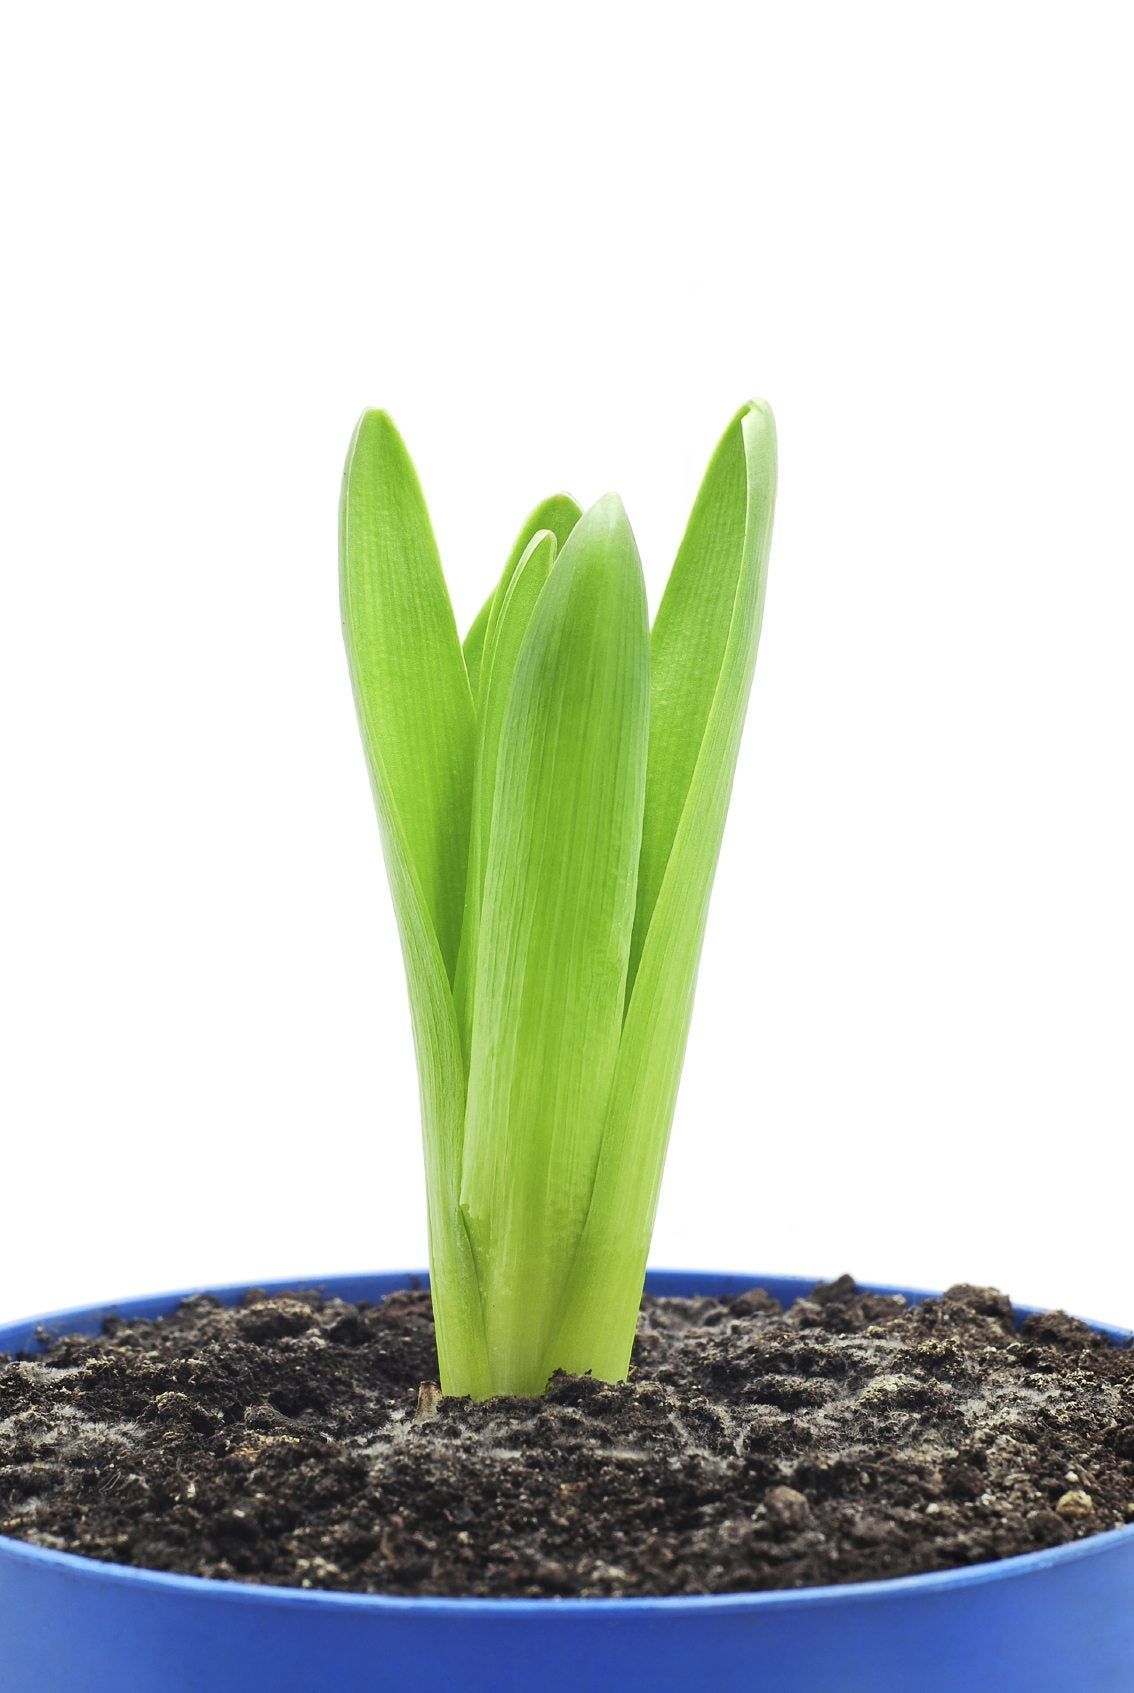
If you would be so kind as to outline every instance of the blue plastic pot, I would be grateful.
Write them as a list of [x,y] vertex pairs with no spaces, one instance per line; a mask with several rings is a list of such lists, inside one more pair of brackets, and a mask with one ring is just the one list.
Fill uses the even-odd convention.
[[[403,1599],[259,1587],[148,1572],[43,1550],[0,1537],[0,1693],[443,1693],[627,1693],[952,1693],[1134,1693],[1134,1531],[1133,1525],[1055,1550],[949,1572],[839,1587],[728,1597],[564,1600]],[[733,1296],[757,1284],[787,1303],[813,1285],[805,1280],[655,1271],[647,1282],[654,1294]],[[94,1307],[0,1328],[0,1351],[36,1351],[40,1325],[52,1332],[96,1332],[108,1310]],[[424,1277],[388,1274],[305,1283],[353,1302],[424,1283]],[[171,1312],[184,1294],[132,1300],[113,1308],[121,1315],[151,1317]],[[244,1289],[230,1288],[218,1297],[236,1303]],[[1104,1329],[1119,1344],[1131,1336]]]

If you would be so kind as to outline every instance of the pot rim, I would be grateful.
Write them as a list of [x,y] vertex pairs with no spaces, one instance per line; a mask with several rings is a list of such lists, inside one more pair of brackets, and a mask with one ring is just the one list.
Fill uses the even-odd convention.
[[[130,1584],[233,1604],[292,1605],[399,1613],[467,1614],[481,1608],[518,1617],[567,1612],[669,1615],[693,1610],[726,1613],[889,1600],[1038,1574],[1054,1566],[1103,1554],[1134,1540],[1134,1522],[1052,1548],[956,1568],[864,1582],[741,1593],[636,1597],[513,1598],[413,1596],[316,1590],[194,1576],[113,1563],[43,1547],[0,1535],[0,1560],[9,1559],[108,1584]],[[323,1290],[350,1298],[365,1296],[341,1292],[345,1286],[383,1280],[390,1288],[428,1288],[428,1274],[420,1271],[378,1271],[318,1277],[304,1276],[194,1288],[79,1307],[0,1324],[0,1336],[18,1333],[20,1350],[41,1328],[66,1333],[68,1324],[117,1315],[128,1318],[163,1314],[187,1298],[206,1293],[230,1304],[251,1287],[271,1293]],[[650,1269],[646,1287],[658,1292],[658,1283],[693,1298],[709,1283],[734,1296],[747,1288],[774,1286],[809,1289],[823,1278],[690,1270]],[[902,1296],[913,1304],[938,1296],[928,1291],[885,1284],[859,1283],[864,1292]],[[1134,1346],[1133,1332],[1090,1320],[1090,1326],[1119,1346]],[[1037,1313],[1037,1307],[1015,1306],[1019,1319]]]

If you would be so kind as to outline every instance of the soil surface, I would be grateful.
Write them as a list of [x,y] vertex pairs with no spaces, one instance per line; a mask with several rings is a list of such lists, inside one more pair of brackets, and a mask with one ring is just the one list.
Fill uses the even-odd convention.
[[630,1383],[619,1386],[560,1375],[543,1400],[473,1403],[439,1397],[429,1296],[399,1292],[376,1306],[253,1294],[236,1310],[199,1296],[162,1321],[109,1322],[101,1337],[57,1339],[41,1358],[0,1360],[0,1534],[117,1562],[233,1580],[404,1594],[522,1596],[721,1593],[869,1579],[939,1569],[1058,1545],[1134,1520],[1134,1350],[1115,1348],[1063,1314],[1028,1319],[1018,1331],[1006,1297],[964,1285],[920,1307],[860,1292],[846,1277],[783,1309],[761,1291],[733,1300],[646,1299]]

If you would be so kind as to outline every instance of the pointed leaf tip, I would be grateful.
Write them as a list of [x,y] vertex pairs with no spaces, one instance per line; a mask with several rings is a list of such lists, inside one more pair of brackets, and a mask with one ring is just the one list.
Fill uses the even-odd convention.
[[616,492],[611,491],[606,493],[597,500],[584,512],[582,520],[596,528],[602,526],[613,528],[625,525],[629,528],[629,520],[621,496]]
[[380,408],[365,408],[360,414],[353,431],[347,457],[347,468],[358,443],[365,438],[375,439],[382,434],[387,434],[401,441],[401,437],[388,412]]

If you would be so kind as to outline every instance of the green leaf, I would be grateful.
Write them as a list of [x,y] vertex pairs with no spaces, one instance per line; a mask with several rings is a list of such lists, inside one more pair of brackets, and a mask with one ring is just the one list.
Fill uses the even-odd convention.
[[475,960],[477,953],[485,862],[504,717],[519,656],[533,612],[549,576],[556,553],[555,535],[541,530],[530,541],[508,581],[483,652],[468,873],[462,941],[455,988],[458,1015],[467,1054],[470,1049]]
[[530,513],[513,545],[499,583],[482,606],[469,630],[464,643],[465,662],[474,701],[478,698],[482,669],[483,650],[494,606],[501,601],[513,574],[535,535],[542,530],[550,531],[555,536],[557,551],[561,549],[581,514],[580,508],[572,498],[565,494],[556,494],[544,500]]
[[458,1208],[464,1100],[464,1065],[450,984],[463,902],[471,798],[473,710],[456,631],[421,490],[404,445],[386,414],[367,411],[358,426],[347,457],[340,511],[341,603],[348,659],[404,954],[420,1081],[433,1275],[441,1294],[435,1305],[440,1363],[449,1392],[485,1393],[489,1390],[476,1268]]
[[748,469],[742,422],[748,407],[731,422],[712,456],[692,512],[651,632],[651,714],[645,814],[631,970],[631,987],[683,812],[720,681],[735,605],[742,558]]
[[631,989],[591,1205],[566,1292],[563,1320],[545,1358],[546,1369],[587,1370],[604,1379],[622,1379],[628,1366],[657,1198],[689,1025],[704,927],[747,706],[762,619],[776,480],[776,432],[769,408],[755,401],[736,416],[715,452],[653,630],[649,766],[635,934],[637,968]]
[[538,599],[519,652],[502,722],[486,858],[476,972],[461,1197],[482,1293],[489,1367],[495,1392],[535,1393],[546,1384],[542,1367],[566,1276],[587,1211],[621,1031],[642,822],[648,713],[648,634],[641,563],[620,501],[608,495],[575,526]]
[[456,965],[464,903],[473,769],[474,712],[456,628],[426,507],[412,462],[390,418],[381,411],[368,411],[360,420],[347,458],[341,510],[342,603],[344,632],[366,752],[379,804],[396,815],[450,980]]

